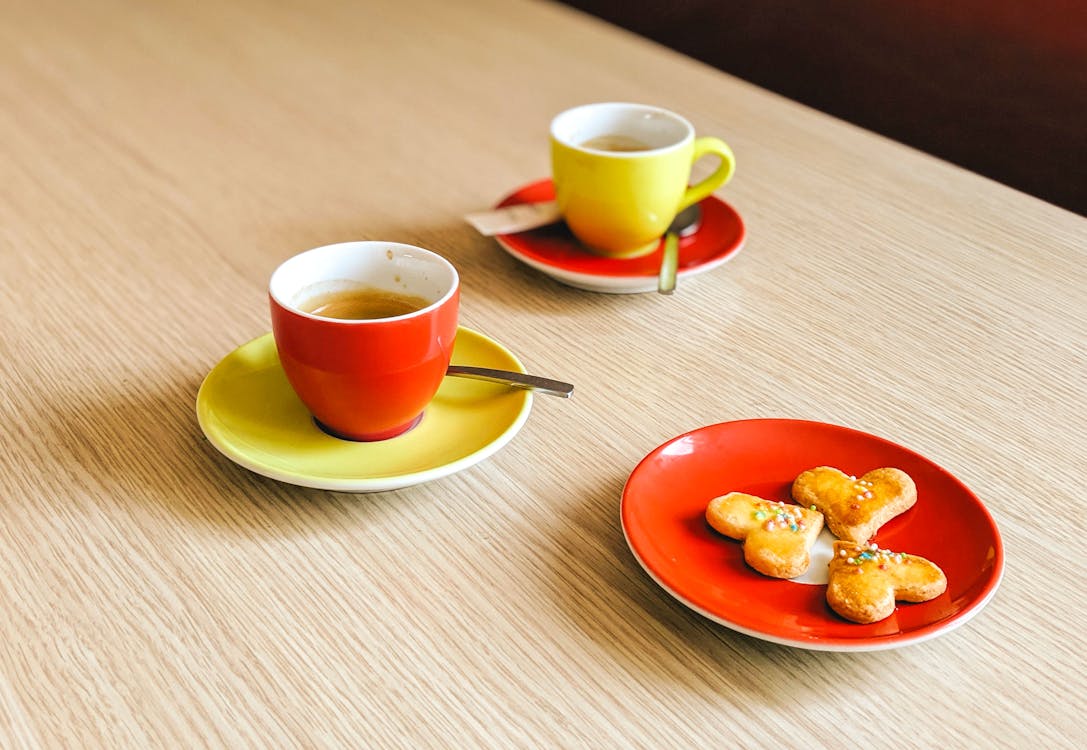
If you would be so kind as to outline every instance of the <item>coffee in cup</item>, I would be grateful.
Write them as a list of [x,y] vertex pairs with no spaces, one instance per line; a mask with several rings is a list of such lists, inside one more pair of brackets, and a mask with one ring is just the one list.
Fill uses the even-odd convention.
[[363,286],[363,287],[316,292],[304,298],[298,305],[299,310],[321,317],[349,320],[377,319],[404,315],[415,312],[429,305],[429,299],[416,295],[410,295],[377,287]]
[[[693,126],[681,116],[658,107],[625,103],[599,103],[580,106],[563,112],[553,119],[550,131],[552,174],[558,207],[569,229],[589,250],[612,257],[633,257],[653,251],[675,216],[685,208],[705,198],[731,178],[736,163],[728,144],[715,137],[695,137]],[[687,186],[693,164],[707,154],[718,157],[720,162],[715,171],[696,185]]]
[[606,134],[591,138],[578,145],[583,149],[603,151],[626,152],[647,151],[652,150],[652,146],[647,143],[636,138],[620,134]]
[[279,358],[290,385],[323,429],[340,438],[364,441],[384,440],[402,434],[418,423],[445,376],[453,350],[457,328],[459,297],[459,276],[448,260],[430,251],[405,244],[386,242],[347,242],[313,249],[292,257],[277,268],[268,284],[273,332]]

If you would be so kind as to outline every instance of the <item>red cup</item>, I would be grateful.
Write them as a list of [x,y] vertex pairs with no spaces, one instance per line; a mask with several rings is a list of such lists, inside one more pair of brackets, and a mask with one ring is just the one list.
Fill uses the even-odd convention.
[[[269,285],[272,327],[280,361],[289,383],[325,431],[342,438],[360,441],[384,440],[402,434],[417,424],[439,387],[448,368],[458,325],[459,277],[451,263],[431,251],[409,245],[378,241],[344,242],[313,249],[288,259],[273,272]],[[303,311],[306,302],[323,293],[361,288],[374,288],[423,298],[430,303],[421,309],[392,317],[365,319],[334,318]]]

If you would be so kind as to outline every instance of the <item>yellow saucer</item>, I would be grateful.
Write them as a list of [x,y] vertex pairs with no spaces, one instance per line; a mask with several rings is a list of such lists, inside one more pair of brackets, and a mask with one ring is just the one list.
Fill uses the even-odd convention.
[[[417,426],[405,434],[386,441],[365,443],[335,439],[319,429],[288,383],[280,365],[273,337],[268,333],[234,350],[213,368],[199,388],[196,407],[200,426],[210,442],[229,459],[256,473],[294,485],[347,492],[376,492],[396,489],[440,478],[474,465],[498,451],[520,430],[532,406],[531,392],[463,378],[446,378]],[[519,360],[499,343],[471,329],[459,327],[452,358],[452,363],[525,372]]]

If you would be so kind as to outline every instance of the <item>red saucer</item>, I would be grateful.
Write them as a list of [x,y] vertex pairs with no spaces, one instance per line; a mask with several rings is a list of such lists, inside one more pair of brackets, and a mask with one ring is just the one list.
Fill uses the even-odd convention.
[[[996,524],[980,500],[955,477],[919,454],[880,438],[840,426],[786,419],[760,419],[716,424],[677,437],[660,446],[639,463],[624,488],[621,507],[622,526],[632,553],[655,581],[682,603],[731,629],[772,642],[814,650],[863,651],[894,648],[926,640],[956,628],[978,613],[995,593],[1004,569],[1003,545]],[[833,466],[858,476],[875,467],[894,466],[909,473],[918,487],[916,506],[886,524],[874,539],[883,548],[925,556],[940,566],[949,580],[946,593],[932,601],[915,604],[900,603],[890,618],[866,626],[840,619],[825,603],[825,587],[765,577],[746,566],[740,544],[712,531],[703,517],[708,500],[732,490],[790,503],[791,482],[800,472],[819,465]]]
[[[516,258],[566,284],[591,291],[622,293],[655,291],[663,253],[663,243],[653,252],[636,258],[624,259],[609,258],[592,253],[580,245],[563,222],[520,233],[500,235],[494,237],[504,249]],[[740,251],[746,238],[746,229],[742,219],[733,207],[713,195],[701,202],[702,218],[699,230],[680,240],[680,255],[677,275],[680,279],[710,270],[730,259]],[[548,178],[524,186],[502,200],[497,207],[554,200],[553,182]]]

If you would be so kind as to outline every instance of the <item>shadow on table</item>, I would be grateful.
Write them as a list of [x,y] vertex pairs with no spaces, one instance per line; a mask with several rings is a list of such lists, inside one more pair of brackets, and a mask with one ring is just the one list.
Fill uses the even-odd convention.
[[380,493],[381,502],[368,502],[369,495],[348,495],[287,485],[255,474],[231,462],[208,442],[198,425],[195,408],[196,394],[205,373],[193,371],[167,376],[152,373],[141,379],[118,381],[115,390],[67,394],[51,406],[50,421],[41,440],[53,459],[54,470],[70,475],[72,483],[83,487],[107,513],[111,504],[137,504],[163,517],[163,524],[181,523],[210,528],[216,532],[249,536],[272,532],[277,535],[306,534],[341,523],[349,503],[351,514],[379,515],[397,511],[397,492]]
[[[684,606],[653,582],[630,552],[618,520],[618,504],[626,477],[600,477],[589,493],[564,510],[565,524],[555,526],[554,548],[574,557],[555,557],[555,602],[570,620],[610,654],[617,663],[646,683],[667,685],[674,689],[718,694],[723,691],[738,693],[762,706],[786,709],[831,699],[845,679],[854,685],[911,669],[908,650],[859,653],[818,652],[787,647],[753,638],[719,625]],[[578,587],[593,587],[594,597],[607,599],[607,612],[586,608]],[[585,544],[586,535],[599,544]],[[592,571],[587,580],[583,571]]]

